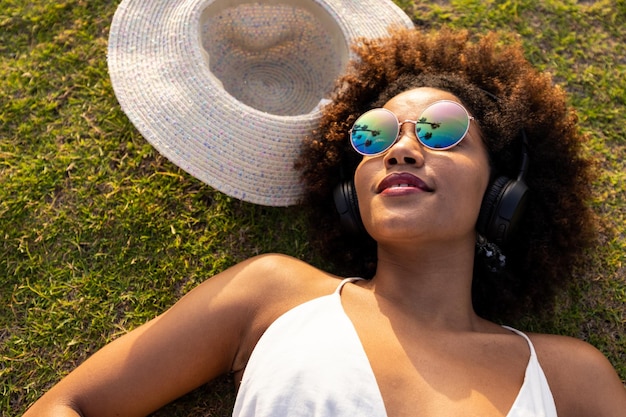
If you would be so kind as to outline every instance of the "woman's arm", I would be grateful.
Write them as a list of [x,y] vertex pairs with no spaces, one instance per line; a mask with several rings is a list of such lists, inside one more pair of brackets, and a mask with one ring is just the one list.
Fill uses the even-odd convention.
[[[272,304],[262,286],[267,286],[276,270],[276,257],[260,257],[240,264],[208,280],[185,296],[168,311],[104,347],[57,384],[27,411],[24,417],[41,416],[141,416],[146,415],[210,380],[233,369],[241,350],[249,351],[260,335],[256,335],[260,316],[258,307]],[[263,304],[258,300],[263,296]]]

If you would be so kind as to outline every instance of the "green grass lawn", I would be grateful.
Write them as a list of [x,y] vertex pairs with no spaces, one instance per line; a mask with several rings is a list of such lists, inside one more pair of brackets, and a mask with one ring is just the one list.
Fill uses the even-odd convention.
[[[306,244],[303,219],[297,208],[269,208],[242,203],[210,189],[160,157],[135,130],[117,105],[107,73],[106,50],[109,23],[119,1],[99,0],[0,0],[0,408],[3,416],[16,416],[55,382],[102,345],[160,313],[191,288],[223,269],[254,254],[279,251],[322,265]],[[529,318],[517,324],[527,330],[565,334],[585,339],[604,352],[626,382],[626,57],[626,1],[492,1],[455,0],[428,2],[397,1],[425,31],[446,25],[479,31],[500,30],[519,33],[529,58],[537,67],[553,72],[555,81],[571,93],[571,104],[579,110],[581,129],[592,137],[588,151],[600,161],[601,174],[595,186],[594,206],[607,222],[592,261],[582,273],[584,279],[560,299],[557,314],[544,320]],[[229,415],[233,394],[228,378],[200,389],[156,414],[160,415]]]

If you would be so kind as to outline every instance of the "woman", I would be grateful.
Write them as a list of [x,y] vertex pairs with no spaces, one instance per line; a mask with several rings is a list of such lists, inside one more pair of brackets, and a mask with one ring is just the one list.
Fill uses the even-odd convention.
[[[589,164],[580,154],[581,144],[573,116],[565,107],[564,95],[522,57],[519,46],[504,46],[492,35],[471,42],[466,34],[445,32],[430,36],[404,29],[384,39],[364,43],[357,48],[360,59],[340,81],[333,102],[327,106],[319,131],[307,142],[299,163],[308,191],[315,243],[327,250],[341,270],[371,279],[343,279],[292,258],[275,254],[256,257],[223,272],[194,289],[167,312],[103,348],[42,397],[25,415],[143,416],[221,374],[233,372],[239,388],[234,415],[503,416],[624,416],[626,393],[611,365],[594,347],[572,338],[536,334],[526,335],[488,320],[507,320],[530,308],[545,306],[555,288],[565,280],[592,237],[593,217],[584,204],[588,194]],[[485,198],[500,177],[528,187],[516,200],[523,215],[503,237],[483,223]],[[353,180],[359,204],[355,228],[365,228],[351,236],[340,230],[332,196],[338,182]],[[451,120],[460,124],[443,136]],[[485,237],[500,242],[503,252]]]

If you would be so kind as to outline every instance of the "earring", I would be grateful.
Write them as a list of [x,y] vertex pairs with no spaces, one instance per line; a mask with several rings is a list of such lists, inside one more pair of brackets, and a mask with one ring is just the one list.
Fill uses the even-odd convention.
[[497,245],[488,241],[485,237],[480,234],[477,234],[476,247],[476,253],[477,257],[481,257],[486,268],[493,273],[499,273],[503,271],[506,265],[506,257]]

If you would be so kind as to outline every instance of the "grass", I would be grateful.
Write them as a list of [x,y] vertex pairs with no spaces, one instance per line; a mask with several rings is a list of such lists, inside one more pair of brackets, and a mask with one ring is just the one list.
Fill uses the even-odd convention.
[[[320,264],[306,244],[304,223],[297,209],[266,208],[240,202],[210,189],[164,160],[144,141],[121,112],[112,91],[105,64],[108,27],[118,1],[94,0],[0,0],[0,408],[3,417],[18,415],[56,381],[102,345],[160,313],[192,287],[234,263],[258,253],[280,251]],[[502,30],[518,33],[533,64],[550,72],[570,93],[571,104],[578,108],[582,129],[592,137],[588,150],[600,161],[601,172],[593,204],[607,224],[590,266],[579,274],[586,278],[561,297],[557,314],[548,319],[526,319],[524,328],[576,336],[591,342],[606,354],[626,382],[626,162],[626,1],[481,1],[459,0],[428,2],[397,1],[425,31],[446,25],[479,31]],[[229,415],[233,394],[227,378],[203,387],[160,411],[157,415]]]

